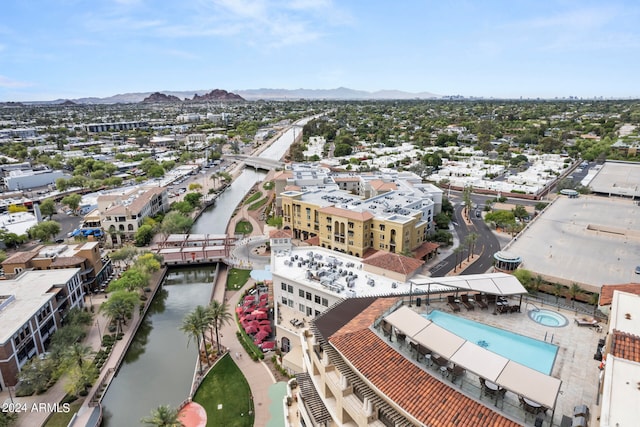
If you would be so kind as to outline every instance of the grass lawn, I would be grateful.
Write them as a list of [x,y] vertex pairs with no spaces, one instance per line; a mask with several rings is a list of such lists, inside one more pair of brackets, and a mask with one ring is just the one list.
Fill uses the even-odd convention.
[[246,283],[250,276],[250,270],[245,270],[232,268],[228,273],[227,280],[227,290],[238,290]]
[[252,204],[248,207],[248,210],[253,211],[258,209],[264,205],[268,200],[268,198],[266,197]]
[[245,205],[249,204],[257,200],[262,197],[262,192],[258,191],[257,191],[249,197],[247,199],[245,202]]
[[250,222],[242,220],[237,223],[235,229],[235,233],[248,234],[250,234],[253,230],[253,228]]
[[71,403],[69,413],[61,412],[57,412],[52,415],[47,421],[44,425],[44,427],[67,427],[74,414],[78,412],[83,402],[83,399]]
[[250,388],[244,376],[228,353],[216,365],[202,382],[193,399],[205,408],[207,415],[207,426],[250,427],[254,425],[254,418]]

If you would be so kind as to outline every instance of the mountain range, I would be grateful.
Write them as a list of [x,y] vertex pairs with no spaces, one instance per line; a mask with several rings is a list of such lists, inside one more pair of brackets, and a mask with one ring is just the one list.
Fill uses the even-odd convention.
[[[414,93],[395,90],[384,90],[372,92],[339,87],[334,89],[271,89],[267,88],[243,90],[235,90],[231,93],[236,94],[249,101],[264,100],[298,100],[302,99],[317,100],[398,100],[421,99],[436,99],[442,96],[427,92]],[[172,91],[139,92],[119,94],[104,98],[90,97],[67,100],[68,99],[60,99],[52,101],[28,102],[24,104],[60,104],[70,101],[76,104],[105,104],[128,103],[137,103],[141,102],[150,96],[159,93],[167,96],[182,99],[202,98],[200,94],[211,94],[212,89],[204,90]]]

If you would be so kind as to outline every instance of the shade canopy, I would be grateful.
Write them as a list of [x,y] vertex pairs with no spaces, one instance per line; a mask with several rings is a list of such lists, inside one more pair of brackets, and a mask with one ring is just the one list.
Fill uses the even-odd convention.
[[536,402],[545,407],[554,408],[561,384],[560,380],[508,359],[480,346],[473,342],[464,339],[427,319],[404,305],[393,312],[385,316],[384,320],[396,329],[396,334],[401,333],[406,335],[408,339],[421,345],[473,373],[517,394]]
[[490,274],[482,274],[459,276],[454,276],[433,278],[415,279],[411,280],[414,285],[421,288],[416,290],[416,293],[425,292],[427,287],[433,292],[440,292],[455,289],[459,291],[470,291],[505,296],[526,294],[527,290],[523,286],[517,278],[512,275],[504,273],[492,273]]

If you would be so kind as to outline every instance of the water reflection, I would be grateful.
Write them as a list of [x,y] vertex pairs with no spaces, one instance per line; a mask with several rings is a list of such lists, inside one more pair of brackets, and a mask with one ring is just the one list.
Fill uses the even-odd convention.
[[187,348],[188,337],[178,329],[185,315],[197,305],[209,300],[215,275],[215,266],[203,266],[195,269],[183,268],[170,271],[162,289],[154,300],[138,331],[121,367],[104,397],[103,404],[105,415],[103,426],[131,426],[140,425],[139,420],[159,405],[166,404],[177,406],[188,394],[196,362],[194,348]]

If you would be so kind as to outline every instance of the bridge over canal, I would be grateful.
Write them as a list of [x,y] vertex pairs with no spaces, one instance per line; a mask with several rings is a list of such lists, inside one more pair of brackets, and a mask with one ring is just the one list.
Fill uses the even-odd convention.
[[225,234],[173,234],[168,236],[162,241],[158,242],[155,251],[163,257],[163,261],[165,265],[185,265],[215,263],[222,262],[227,263],[230,258],[231,253],[236,241],[236,237]]

